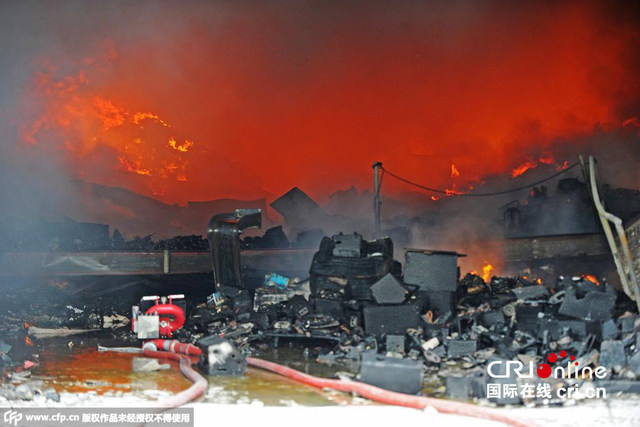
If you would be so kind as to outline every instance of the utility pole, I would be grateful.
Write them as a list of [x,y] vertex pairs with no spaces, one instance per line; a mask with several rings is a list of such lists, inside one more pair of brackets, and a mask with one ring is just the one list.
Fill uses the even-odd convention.
[[380,195],[380,174],[379,172],[382,166],[382,162],[376,162],[373,164],[374,174],[374,207],[375,229],[375,239],[381,239],[380,216],[380,210],[381,206]]

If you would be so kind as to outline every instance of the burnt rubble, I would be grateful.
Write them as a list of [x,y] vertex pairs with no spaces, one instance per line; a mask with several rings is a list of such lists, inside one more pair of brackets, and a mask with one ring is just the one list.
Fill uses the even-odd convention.
[[[180,235],[165,239],[156,240],[152,234],[127,238],[116,228],[110,237],[108,232],[109,226],[104,224],[77,223],[68,219],[66,228],[54,223],[39,223],[37,229],[39,233],[37,238],[32,236],[33,228],[21,234],[18,230],[11,235],[3,234],[2,224],[0,224],[0,249],[11,251],[81,252],[92,251],[115,251],[134,252],[157,251],[167,250],[174,251],[206,251],[210,248],[208,239],[200,235]],[[295,241],[291,242],[283,230],[283,226],[275,226],[266,230],[263,236],[248,236],[242,239],[241,248],[247,250],[317,247],[318,243],[324,236],[322,229],[316,228],[299,232]]]
[[[462,399],[487,399],[496,404],[563,404],[564,400],[513,395],[496,397],[486,396],[491,387],[539,380],[536,370],[553,352],[562,363],[573,357],[580,367],[605,367],[604,378],[563,376],[550,379],[555,386],[606,387],[609,392],[640,392],[640,317],[628,298],[608,284],[590,276],[562,277],[549,284],[527,277],[494,277],[487,282],[475,274],[460,275],[456,260],[463,255],[455,252],[408,249],[404,255],[404,266],[394,258],[394,244],[387,238],[368,242],[356,233],[323,238],[310,266],[308,278],[289,277],[273,272],[265,276],[263,284],[257,287],[240,281],[232,285],[220,284],[208,299],[188,298],[186,323],[172,338],[206,347],[217,344],[215,337],[223,337],[245,354],[253,354],[266,348],[287,345],[304,349],[304,356],[328,365],[348,363],[359,367],[359,380],[392,390]],[[68,303],[65,299],[40,301],[34,293],[29,317],[41,323],[25,326],[8,319],[24,319],[24,313],[8,312],[3,318],[4,324],[13,325],[15,334],[29,334],[28,326],[56,330],[64,329],[106,330],[114,342],[136,342],[121,316],[128,316],[127,308],[113,306],[108,310],[93,304]],[[506,361],[518,361],[534,379],[524,380],[505,369]],[[0,346],[1,359],[5,368],[17,365],[11,361],[11,347]],[[225,366],[225,371],[238,372],[239,367]],[[488,365],[499,366],[488,376]]]
[[[192,339],[208,335],[223,335],[246,352],[264,345],[281,345],[286,342],[304,347],[322,363],[357,362],[361,363],[360,380],[393,390],[420,392],[416,380],[434,394],[457,398],[486,398],[487,385],[516,382],[516,378],[490,378],[486,366],[493,361],[521,361],[527,370],[545,362],[548,354],[559,352],[576,358],[582,367],[605,366],[607,386],[614,390],[633,390],[640,372],[640,354],[636,340],[640,331],[640,319],[625,297],[606,283],[599,283],[592,277],[560,277],[549,288],[526,277],[494,277],[487,283],[479,276],[470,273],[460,279],[456,261],[461,254],[440,251],[406,250],[404,268],[393,257],[393,243],[388,239],[365,241],[359,234],[339,235],[324,238],[313,260],[308,280],[275,280],[267,276],[264,286],[253,290],[222,286],[215,301],[195,308],[184,332]],[[557,384],[594,385],[593,379],[565,377],[552,380]],[[496,404],[520,404],[523,399],[513,396],[489,399]],[[554,400],[528,399],[528,403],[561,403]]]

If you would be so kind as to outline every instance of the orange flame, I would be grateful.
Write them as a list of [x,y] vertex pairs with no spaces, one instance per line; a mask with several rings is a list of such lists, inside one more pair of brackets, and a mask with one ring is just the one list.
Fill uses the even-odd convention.
[[491,278],[492,272],[494,268],[492,265],[485,261],[485,265],[482,268],[482,276],[483,280],[487,283],[489,282]]
[[33,346],[34,344],[32,340],[31,340],[29,336],[25,336],[25,345],[28,346]]
[[141,175],[152,176],[151,172],[147,169],[142,167],[140,159],[136,160],[128,160],[123,157],[119,157],[119,167],[129,172],[135,173]]
[[551,165],[554,161],[553,155],[549,152],[548,151],[544,151],[539,158],[539,162],[544,164]]
[[600,285],[600,283],[598,279],[595,276],[588,274],[584,275],[582,275],[582,278],[593,283],[597,285]]
[[466,194],[462,191],[458,190],[456,185],[454,182],[451,189],[445,189],[445,195],[448,196],[453,196],[457,195]]
[[191,141],[187,140],[186,139],[184,143],[179,145],[174,138],[170,138],[169,141],[169,145],[175,150],[177,150],[182,152],[186,152],[195,144]]
[[155,122],[159,123],[165,127],[170,127],[169,124],[159,118],[158,115],[148,112],[145,113],[141,112],[137,112],[132,115],[131,119],[132,123],[138,125],[144,120],[150,119],[154,121]]
[[[295,185],[312,190],[310,196],[323,198],[347,184],[369,185],[368,169],[362,167],[362,152],[373,149],[377,157],[400,174],[441,189],[448,185],[452,159],[464,165],[465,177],[456,178],[458,186],[466,191],[469,181],[505,172],[519,177],[529,166],[520,169],[521,153],[544,165],[548,158],[532,151],[542,146],[559,156],[552,143],[587,141],[586,136],[620,126],[635,134],[637,122],[619,113],[637,100],[637,90],[616,90],[636,78],[637,23],[594,2],[580,2],[580,7],[559,2],[522,9],[514,2],[514,7],[489,7],[468,25],[458,25],[457,14],[438,10],[445,33],[455,32],[455,44],[441,42],[441,32],[423,24],[435,12],[429,7],[394,8],[392,20],[380,9],[355,25],[321,22],[334,37],[316,38],[313,53],[299,48],[300,28],[317,21],[316,13],[301,13],[299,19],[283,19],[276,7],[256,8],[222,25],[207,25],[208,14],[192,7],[192,18],[176,17],[171,9],[154,8],[153,24],[164,29],[144,38],[145,31],[123,31],[130,23],[124,20],[109,32],[127,48],[118,53],[114,46],[87,59],[106,33],[101,30],[73,39],[80,29],[60,24],[60,39],[70,42],[64,56],[59,49],[39,49],[51,65],[44,64],[32,83],[33,89],[24,91],[24,114],[17,114],[25,141],[41,145],[24,151],[47,154],[43,144],[58,144],[71,176],[102,184],[115,185],[146,194],[162,190],[164,201],[182,202],[223,197],[246,199],[280,194]],[[397,20],[407,21],[406,30],[389,38],[387,32]],[[531,15],[545,31],[521,33]],[[182,146],[186,138],[196,144],[185,152],[168,145],[171,136]],[[273,55],[267,47],[274,43],[292,55]],[[342,173],[329,175],[320,165],[330,163]],[[278,166],[265,173],[264,160],[277,159]],[[404,184],[389,184],[388,190],[404,195]],[[27,74],[37,57],[18,65]],[[478,31],[500,23],[499,33]],[[353,71],[334,79],[333,73],[343,68]],[[244,179],[225,180],[233,171]],[[481,83],[469,90],[470,76]],[[194,133],[179,134],[182,126]],[[553,84],[539,85],[553,76]],[[398,114],[398,106],[412,114]],[[304,63],[304,73],[293,73]],[[393,57],[394,61],[379,61],[383,57]],[[425,169],[425,158],[434,166]],[[461,156],[475,160],[462,163]],[[165,169],[170,162],[178,168]],[[607,79],[599,78],[607,69]]]
[[638,130],[638,136],[640,136],[640,122],[637,117],[632,117],[628,119],[627,119],[622,122],[622,126],[629,129],[634,128]]
[[537,162],[534,160],[527,160],[512,170],[512,178],[515,178],[522,175],[523,174],[528,170],[537,167]]
[[[134,105],[129,106],[126,95],[116,93],[112,95],[93,80],[100,80],[102,67],[115,59],[116,55],[112,52],[104,58],[76,63],[76,72],[64,77],[58,77],[58,70],[54,67],[44,65],[44,71],[35,74],[32,84],[33,95],[42,101],[42,108],[36,115],[29,118],[21,133],[23,141],[33,144],[55,141],[59,138],[70,155],[85,160],[92,155],[102,158],[105,148],[115,151],[113,169],[145,177],[148,187],[166,187],[166,179],[186,182],[189,163],[186,156],[192,154],[187,152],[196,144],[190,139],[183,139],[182,143],[167,133],[171,126],[157,114],[148,110],[137,111]],[[81,166],[78,175],[92,174],[93,170],[83,170]],[[73,162],[77,165],[91,165],[89,161]],[[165,145],[157,142],[168,141]]]
[[452,178],[461,176],[460,175],[460,174],[455,165],[456,164],[452,164],[451,167],[451,176]]

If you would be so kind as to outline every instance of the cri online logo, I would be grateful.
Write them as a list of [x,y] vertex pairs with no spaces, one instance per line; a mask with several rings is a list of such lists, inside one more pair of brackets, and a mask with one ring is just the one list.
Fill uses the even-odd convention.
[[[547,363],[543,363],[537,366],[537,375],[541,378],[547,378],[551,376],[552,370],[551,366]],[[556,363],[558,360],[558,356],[563,359],[566,358],[567,354],[565,350],[561,350],[558,354],[552,353],[548,354],[547,359],[549,363]],[[575,356],[570,354],[570,362],[568,362],[567,369],[570,370],[571,362],[575,361]],[[575,366],[579,366],[579,362],[575,362]],[[577,368],[574,369],[577,371]]]
[[[578,367],[579,363],[575,361],[576,357],[572,355],[567,356],[567,352],[562,350],[557,353],[549,353],[546,360],[550,363],[542,363],[538,365],[536,370],[533,361],[529,363],[528,370],[524,373],[525,364],[520,361],[505,361],[499,360],[491,362],[487,366],[488,375],[493,378],[510,378],[512,371],[518,378],[534,378],[534,372],[540,378],[548,378],[552,376],[555,378],[579,378],[582,376],[589,376],[601,379],[605,379],[607,375],[606,367],[600,366],[593,368],[586,366],[581,369]],[[566,366],[559,365],[552,368],[551,364],[554,364],[562,359],[567,361]],[[501,369],[502,364],[506,364],[505,368]]]

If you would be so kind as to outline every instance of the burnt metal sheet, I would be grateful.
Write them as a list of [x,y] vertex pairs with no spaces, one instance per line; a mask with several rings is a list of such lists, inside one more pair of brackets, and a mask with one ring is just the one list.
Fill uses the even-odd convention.
[[608,254],[610,253],[605,237],[601,234],[588,234],[584,235],[577,235],[557,236],[539,237],[531,239],[524,238],[520,239],[505,240],[502,245],[503,251],[503,255],[506,261],[521,261],[547,259],[560,257],[594,256]]
[[[80,252],[76,253],[64,252],[0,252],[0,276],[74,276],[147,275],[207,273],[212,271],[211,253],[207,251],[171,252],[156,251],[154,252]],[[315,249],[279,249],[277,250],[257,250],[241,252],[243,267],[255,270],[298,272],[302,276],[307,275]]]

